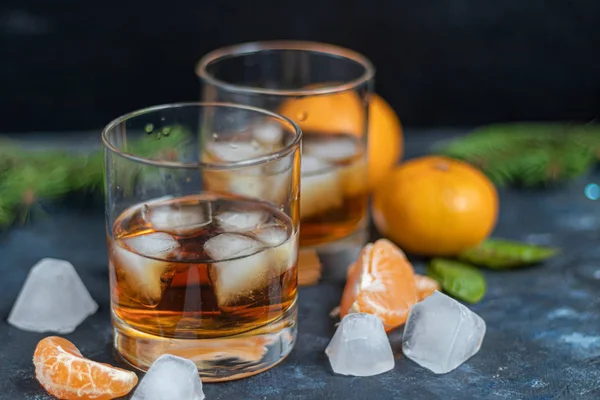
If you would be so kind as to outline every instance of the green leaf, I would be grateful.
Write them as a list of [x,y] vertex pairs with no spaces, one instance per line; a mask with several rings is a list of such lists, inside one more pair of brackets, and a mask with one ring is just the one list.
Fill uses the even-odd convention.
[[495,269],[507,269],[516,268],[542,262],[552,257],[558,253],[559,249],[555,248],[540,246],[502,239],[488,239],[477,246],[465,250],[459,254],[458,258],[463,261],[482,266]]
[[471,303],[477,303],[484,295],[486,291],[486,282],[484,276],[479,270],[472,266],[458,261],[440,258],[435,258],[431,260],[427,270],[427,275],[438,281],[445,292],[458,299]]

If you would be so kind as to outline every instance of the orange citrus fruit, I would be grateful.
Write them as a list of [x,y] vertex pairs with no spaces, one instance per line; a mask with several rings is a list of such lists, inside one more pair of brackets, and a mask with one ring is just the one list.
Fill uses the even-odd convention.
[[426,276],[415,274],[415,282],[419,301],[421,301],[433,294],[436,290],[440,291],[441,289],[439,283],[435,280]]
[[474,167],[464,162],[444,157],[434,156],[426,156],[405,162],[391,172],[386,179],[386,184],[379,187],[375,192],[373,198],[373,219],[380,233],[393,241],[406,251],[427,256],[452,256],[469,247],[474,246],[490,235],[496,223],[499,205],[497,192],[493,184],[484,174]]
[[369,243],[362,250],[358,260],[349,269],[347,273],[347,281],[343,293],[340,305],[340,314],[341,318],[352,312],[368,313],[379,316],[387,332],[401,325],[406,321],[410,309],[418,300],[413,268],[403,252],[388,240],[379,238],[374,244]]
[[[289,99],[282,104],[279,110],[279,113],[291,119],[299,125],[303,132],[312,133],[343,134],[352,134],[358,136],[362,136],[365,110],[363,104],[357,94],[351,91],[347,91],[337,93],[309,96]],[[305,88],[310,89],[316,86],[310,85]]]
[[36,347],[33,359],[37,379],[48,392],[59,399],[83,399],[106,400],[124,396],[134,388],[138,381],[136,374],[132,372],[105,364],[92,361],[84,358],[74,344],[63,338],[52,336],[41,340]]
[[[311,133],[338,134],[343,133],[360,136],[363,130],[364,114],[364,107],[356,93],[349,91],[338,93],[312,96],[288,100],[282,104],[279,113],[295,121],[304,132]],[[368,140],[368,185],[371,190],[383,182],[386,175],[396,164],[403,154],[403,132],[401,122],[393,109],[381,96],[374,94],[371,98],[369,107]]]

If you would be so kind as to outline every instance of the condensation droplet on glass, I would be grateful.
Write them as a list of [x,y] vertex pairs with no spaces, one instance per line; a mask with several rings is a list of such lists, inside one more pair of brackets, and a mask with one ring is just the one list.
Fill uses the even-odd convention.
[[260,147],[261,147],[259,142],[254,139],[252,139],[250,143],[253,149],[256,150],[260,149]]
[[142,206],[142,218],[145,220],[149,219],[148,218],[148,213],[150,212],[150,208],[147,203]]
[[302,111],[298,113],[297,112],[296,119],[301,122],[306,120],[308,117],[308,112],[304,111]]
[[148,134],[152,133],[154,129],[154,125],[152,123],[148,123],[148,125],[147,123],[144,129],[147,134]]

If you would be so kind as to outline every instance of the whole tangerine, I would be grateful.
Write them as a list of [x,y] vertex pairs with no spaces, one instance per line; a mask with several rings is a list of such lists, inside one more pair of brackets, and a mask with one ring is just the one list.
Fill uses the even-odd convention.
[[396,168],[386,177],[386,184],[378,187],[374,194],[372,207],[374,223],[381,234],[392,240],[407,252],[428,256],[454,256],[464,249],[478,244],[490,235],[497,221],[499,205],[498,194],[492,182],[479,170],[467,163],[449,158],[437,156],[427,156],[407,161]]
[[[279,113],[295,121],[304,132],[330,134],[351,134],[359,137],[363,132],[364,108],[358,95],[351,91],[337,93],[311,96],[286,100],[279,109]],[[369,104],[368,140],[368,186],[371,191],[382,183],[387,175],[403,155],[403,131],[401,123],[393,108],[379,95],[372,94]]]

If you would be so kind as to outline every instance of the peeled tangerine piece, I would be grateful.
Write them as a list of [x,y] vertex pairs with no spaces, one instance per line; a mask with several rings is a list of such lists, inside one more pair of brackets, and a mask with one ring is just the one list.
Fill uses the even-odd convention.
[[264,250],[265,246],[260,242],[247,236],[231,233],[224,233],[213,237],[204,244],[204,248],[208,255],[216,261],[209,272],[215,287],[215,293],[220,306],[230,305],[249,293],[266,285],[272,276],[270,269],[271,260]]
[[145,215],[146,221],[154,230],[165,231],[182,235],[191,233],[196,231],[202,227],[212,223],[211,201],[205,201],[200,203],[192,205],[188,205],[181,207],[176,207],[169,205],[152,208]]
[[244,212],[240,211],[229,211],[215,215],[215,219],[221,228],[229,232],[249,232],[257,229],[264,225],[269,218],[269,214],[264,211],[248,211]]
[[335,373],[346,375],[361,376],[374,376],[388,371],[394,368],[394,359],[392,349],[382,323],[379,318],[371,314],[361,313],[354,313],[347,315],[343,318],[325,352]]
[[[165,286],[161,278],[166,274],[175,272],[172,263],[147,257],[164,258],[180,247],[178,241],[171,235],[160,232],[132,237],[122,240],[129,249],[124,248],[116,244],[111,247],[117,263],[116,267],[122,270],[129,289],[125,294],[132,299],[146,306],[153,307],[160,303]],[[140,254],[147,256],[143,258]]]
[[106,364],[97,362],[84,358],[81,353],[73,343],[61,337],[51,336],[40,340],[35,349],[33,357],[36,378],[39,382],[49,393],[57,398],[66,400],[85,399],[107,400],[125,396],[134,388],[138,381],[136,373]]
[[161,356],[152,364],[131,398],[133,400],[203,400],[205,397],[202,387],[202,383],[199,377],[197,367],[191,360],[167,354]]
[[463,305],[455,300],[435,290],[432,295],[412,307],[403,333],[403,353],[411,360],[437,374],[442,374],[452,371],[478,352],[481,346],[486,330],[486,325],[483,319]]
[[344,190],[338,170],[331,164],[321,159],[310,156],[302,156],[301,169],[302,173],[301,182],[301,194],[300,211],[303,218],[314,216],[343,205]]
[[41,332],[71,333],[82,322],[90,315],[94,314],[98,308],[97,303],[93,300],[72,264],[67,261],[49,258],[44,258],[32,267],[8,318],[8,322],[15,327],[28,331]]

